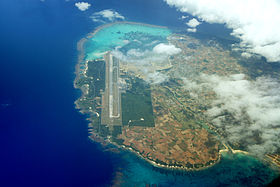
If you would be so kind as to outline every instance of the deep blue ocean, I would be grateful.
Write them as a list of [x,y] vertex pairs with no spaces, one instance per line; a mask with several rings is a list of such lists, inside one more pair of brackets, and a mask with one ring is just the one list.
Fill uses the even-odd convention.
[[[75,66],[77,62],[77,50],[76,45],[78,41],[97,26],[89,17],[94,12],[106,9],[114,9],[131,21],[167,26],[177,28],[185,24],[179,18],[182,14],[169,7],[161,0],[117,0],[88,0],[92,5],[89,10],[83,12],[78,10],[74,5],[75,1],[55,0],[46,0],[42,2],[38,0],[0,0],[0,151],[0,187],[15,186],[105,186],[112,184],[112,180],[123,180],[127,186],[151,184],[160,184],[164,186],[215,186],[228,184],[245,185],[262,185],[276,176],[259,162],[241,157],[236,164],[234,159],[228,159],[221,162],[220,166],[204,171],[196,173],[179,174],[156,170],[130,153],[122,152],[117,154],[105,151],[99,144],[89,141],[86,117],[78,112],[75,108],[74,101],[80,96],[80,92],[74,89],[73,85]],[[209,32],[220,26],[209,27],[204,25],[205,29]],[[226,28],[220,33],[229,33]],[[243,171],[242,166],[248,170]],[[239,176],[244,176],[241,181]]]

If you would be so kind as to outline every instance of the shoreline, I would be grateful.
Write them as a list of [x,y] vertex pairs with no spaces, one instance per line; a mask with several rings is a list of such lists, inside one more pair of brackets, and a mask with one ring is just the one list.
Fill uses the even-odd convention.
[[207,169],[215,165],[220,162],[222,154],[221,155],[220,150],[218,154],[220,154],[219,155],[218,159],[209,165],[197,168],[189,168],[185,166],[176,166],[160,164],[143,156],[137,151],[130,147],[125,146],[123,145],[119,145],[114,142],[111,142],[111,141],[107,139],[107,140],[101,137],[95,133],[90,133],[95,136],[100,140],[96,141],[96,139],[92,138],[91,135],[87,137],[92,141],[97,142],[104,146],[109,144],[112,145],[116,146],[119,149],[121,149],[133,154],[144,161],[150,164],[154,167],[158,168],[163,169],[174,171],[199,171]]
[[[76,82],[79,80],[80,76],[79,72],[81,71],[80,66],[81,64],[84,60],[84,55],[85,57],[84,50],[84,43],[88,40],[85,38],[83,38],[79,40],[77,44],[78,56],[78,61],[76,65],[75,66],[75,70],[74,74],[75,72],[74,87],[76,89],[81,89],[77,87]],[[82,90],[81,88],[82,94],[84,94]]]
[[97,142],[104,146],[108,145],[112,145],[116,146],[116,148],[126,151],[133,154],[140,159],[147,163],[151,164],[153,167],[166,170],[173,171],[180,171],[185,172],[196,171],[200,171],[208,169],[214,166],[220,162],[222,157],[225,156],[224,153],[238,154],[242,154],[242,155],[251,157],[263,163],[268,162],[267,164],[275,166],[279,169],[279,165],[275,163],[265,159],[263,161],[261,158],[261,160],[255,157],[248,152],[241,150],[226,149],[222,149],[218,151],[218,159],[209,165],[197,168],[191,168],[184,166],[178,166],[166,165],[158,163],[157,162],[143,156],[137,151],[130,147],[118,144],[109,140],[110,139],[105,139],[101,137],[97,134],[92,132],[91,134],[97,137],[100,141],[97,141],[91,137],[91,135],[87,137],[92,141]]
[[118,22],[114,22],[101,25],[97,27],[91,32],[87,34],[86,38],[89,39],[93,37],[95,35],[101,30],[105,28],[109,27],[113,25],[120,24],[128,24],[139,25],[151,27],[160,28],[164,28],[168,29],[168,27],[167,26],[163,26],[155,25],[144,23],[139,22],[125,21],[116,21]]
[[226,153],[231,153],[236,154],[240,153],[246,155],[250,155],[250,153],[246,152],[247,151],[228,149],[222,149],[218,151],[218,159],[214,161],[209,165],[197,168],[191,168],[184,166],[172,166],[161,164],[158,163],[148,158],[146,158],[143,156],[137,151],[130,147],[129,147],[122,145],[117,145],[114,143],[112,144],[116,145],[116,146],[129,151],[133,153],[138,157],[144,160],[149,163],[155,167],[163,169],[182,171],[199,171],[207,169],[214,166],[220,162],[223,155],[221,154]]
[[153,166],[157,168],[170,170],[181,171],[199,171],[207,169],[215,165],[220,162],[221,158],[221,154],[219,152],[219,156],[218,159],[214,161],[214,162],[209,165],[197,168],[189,168],[185,166],[177,166],[160,164],[155,161],[152,160],[143,156],[137,151],[130,147],[129,147],[122,145],[116,145],[123,149],[135,154],[138,158],[142,159],[147,162]]

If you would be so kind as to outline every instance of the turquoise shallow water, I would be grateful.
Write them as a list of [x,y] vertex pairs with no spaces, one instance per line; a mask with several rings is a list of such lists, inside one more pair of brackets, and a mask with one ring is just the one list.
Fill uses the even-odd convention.
[[171,32],[170,30],[166,28],[154,27],[141,24],[130,24],[122,23],[120,24],[114,24],[108,27],[106,27],[102,29],[93,36],[85,45],[86,60],[92,60],[97,58],[101,58],[106,51],[111,50],[118,46],[123,46],[128,43],[126,42],[128,41],[132,42],[134,41],[127,40],[126,34],[134,32],[139,32],[143,34],[142,36],[144,37],[148,35],[149,37],[153,36],[155,37],[159,36],[163,38],[165,38],[172,33]]
[[173,186],[177,187],[186,186],[205,186],[209,187],[216,186],[264,186],[270,182],[276,177],[277,177],[277,173],[273,170],[254,158],[240,153],[236,154],[223,153],[223,156],[220,162],[212,167],[204,170],[198,171],[180,172],[172,171],[168,171],[163,169],[159,169],[155,168],[144,161],[138,158],[134,155],[127,153],[123,157],[126,162],[124,166],[122,171],[123,175],[122,180],[122,186],[145,186],[145,184],[156,184],[163,187]]
[[[261,162],[252,157],[241,154],[233,154],[224,153],[220,162],[212,167],[201,171],[181,172],[167,171],[167,170],[155,168],[146,162],[131,153],[124,151],[121,155],[121,162],[117,164],[122,177],[118,177],[117,181],[122,182],[122,186],[145,186],[145,184],[156,184],[160,186],[242,186],[264,186],[273,180],[278,174],[273,170]],[[167,42],[166,38],[172,33],[169,29],[137,24],[114,24],[108,27],[104,27],[85,43],[85,60],[91,60],[101,58],[106,51],[115,49],[117,46],[128,49],[134,48],[136,49],[143,45],[148,46],[149,43],[153,43],[150,48],[161,42]]]

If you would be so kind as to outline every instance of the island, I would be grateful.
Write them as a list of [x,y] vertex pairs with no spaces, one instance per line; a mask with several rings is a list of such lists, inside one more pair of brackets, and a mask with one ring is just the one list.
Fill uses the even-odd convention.
[[[198,170],[207,168],[220,161],[223,152],[236,152],[241,146],[225,141],[226,134],[220,129],[216,127],[205,113],[216,96],[212,90],[198,90],[195,95],[186,88],[186,79],[196,81],[199,74],[215,74],[225,76],[233,74],[248,73],[246,69],[239,64],[236,59],[231,55],[229,50],[225,49],[214,42],[204,42],[185,34],[174,33],[166,27],[130,22],[116,22],[99,27],[92,33],[78,42],[79,55],[74,86],[82,91],[82,95],[75,103],[80,112],[88,115],[89,125],[89,136],[92,140],[106,144],[113,144],[120,148],[129,150],[150,163],[156,167],[183,170]],[[156,53],[155,46],[164,44],[179,49],[175,54],[166,54]],[[269,155],[275,161],[277,156]],[[238,151],[246,154],[246,151]]]

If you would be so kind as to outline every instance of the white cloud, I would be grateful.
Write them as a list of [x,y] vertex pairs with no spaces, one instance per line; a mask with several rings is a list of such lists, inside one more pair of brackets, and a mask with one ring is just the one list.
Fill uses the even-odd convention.
[[130,56],[138,57],[142,57],[145,52],[143,52],[138,49],[131,49],[127,51],[127,55]]
[[198,30],[195,28],[188,28],[187,31],[190,32],[196,32]]
[[166,75],[159,72],[152,72],[154,73],[150,73],[147,75],[147,79],[146,81],[151,84],[159,84],[168,80],[169,77]]
[[[161,63],[167,61],[168,61],[168,56],[177,54],[181,52],[181,49],[174,46],[175,45],[161,43],[157,44],[158,42],[159,41],[154,42],[153,40],[150,44],[153,46],[152,50],[145,48],[132,48],[126,51],[121,51],[122,47],[119,46],[115,48],[112,52],[112,54],[121,60],[125,62],[136,63],[134,64],[141,65],[146,65],[153,62],[154,63]],[[141,41],[134,41],[136,42],[140,42],[141,44]]]
[[153,52],[160,54],[164,54],[171,55],[177,54],[181,52],[181,49],[180,48],[176,48],[174,45],[170,44],[167,44],[161,43],[157,45],[153,48]]
[[88,9],[90,9],[88,8],[92,5],[87,2],[78,2],[76,3],[75,4],[75,5],[79,10],[84,11]]
[[157,45],[155,44],[159,42],[152,42],[154,47],[152,49],[142,48],[133,48],[126,51],[126,50],[123,51],[121,47],[116,47],[112,52],[113,55],[117,58],[124,62],[126,62],[130,64],[133,64],[133,67],[134,71],[137,71],[137,74],[141,74],[143,79],[147,82],[151,84],[159,84],[167,80],[168,80],[169,76],[163,73],[157,72],[157,68],[161,68],[165,66],[168,62],[168,56],[171,55],[181,52],[181,49],[175,47],[174,45],[161,43]]
[[143,79],[147,82],[151,84],[159,84],[169,79],[168,75],[158,72],[154,69],[152,63],[160,63],[167,59],[168,56],[165,53],[164,55],[155,53],[153,51],[136,49],[132,49],[128,50],[125,55],[123,52],[121,52],[118,48],[114,50],[113,49],[112,53],[114,56],[124,62],[133,63],[134,67],[133,69],[135,70],[137,69],[142,76],[143,74]]
[[270,62],[280,61],[280,11],[280,0],[230,0],[226,1],[220,0],[207,1],[203,0],[165,0],[170,6],[174,6],[182,12],[186,12],[198,17],[202,20],[211,23],[217,23],[226,24],[227,27],[233,29],[232,35],[233,35],[241,39],[242,43],[241,44],[248,53],[255,53],[264,56]]
[[280,141],[279,137],[280,131],[280,83],[273,79],[266,77],[260,77],[255,80],[247,80],[244,74],[236,74],[226,77],[214,75],[201,75],[199,79],[199,83],[188,80],[184,80],[185,85],[185,89],[189,90],[195,97],[197,92],[205,91],[205,89],[210,89],[216,93],[216,99],[211,103],[211,108],[207,110],[207,114],[216,126],[223,129],[226,132],[228,141],[233,143],[238,142],[245,146],[247,150],[256,155],[261,155],[274,152],[280,149]]
[[186,23],[186,24],[190,27],[194,28],[198,26],[200,23],[201,22],[197,21],[198,20],[194,18],[190,20]]
[[180,20],[181,19],[182,20],[188,18],[190,16],[183,16],[185,15],[181,16]]
[[99,12],[94,13],[91,17],[93,21],[98,22],[104,22],[104,19],[108,20],[112,22],[116,20],[123,20],[126,18],[117,12],[111,9],[105,9],[107,10],[103,10]]
[[253,55],[252,54],[247,52],[242,52],[241,55],[242,57],[249,58]]
[[188,28],[187,31],[188,32],[192,32],[194,33],[198,30],[196,28],[199,24],[200,26],[200,23],[197,19],[193,18],[194,19],[190,19],[186,24],[190,27],[192,28]]
[[280,121],[280,115],[275,115],[280,113],[280,86],[277,82],[272,79],[263,77],[257,78],[257,81],[249,81],[245,79],[243,74],[237,74],[228,77],[208,76],[205,77],[210,83],[213,89],[217,93],[218,98],[215,102],[215,104],[222,104],[221,109],[225,109],[241,116],[244,111],[241,109],[245,109],[249,117],[257,124],[275,124]]
[[118,47],[116,49],[112,51],[112,54],[119,59],[125,62],[133,63],[137,66],[145,66],[150,65],[150,63],[154,62],[158,63],[162,63],[164,61],[168,60],[168,54],[156,53],[152,51],[145,49],[146,50],[140,49],[131,49],[126,52],[121,52]]
[[135,63],[136,64],[141,65],[149,63],[150,61],[154,61],[161,60],[161,57],[155,56],[154,55],[152,52],[147,50],[133,49],[128,50],[126,53],[121,52],[118,47],[116,49],[112,51],[112,54],[119,59],[125,62]]

